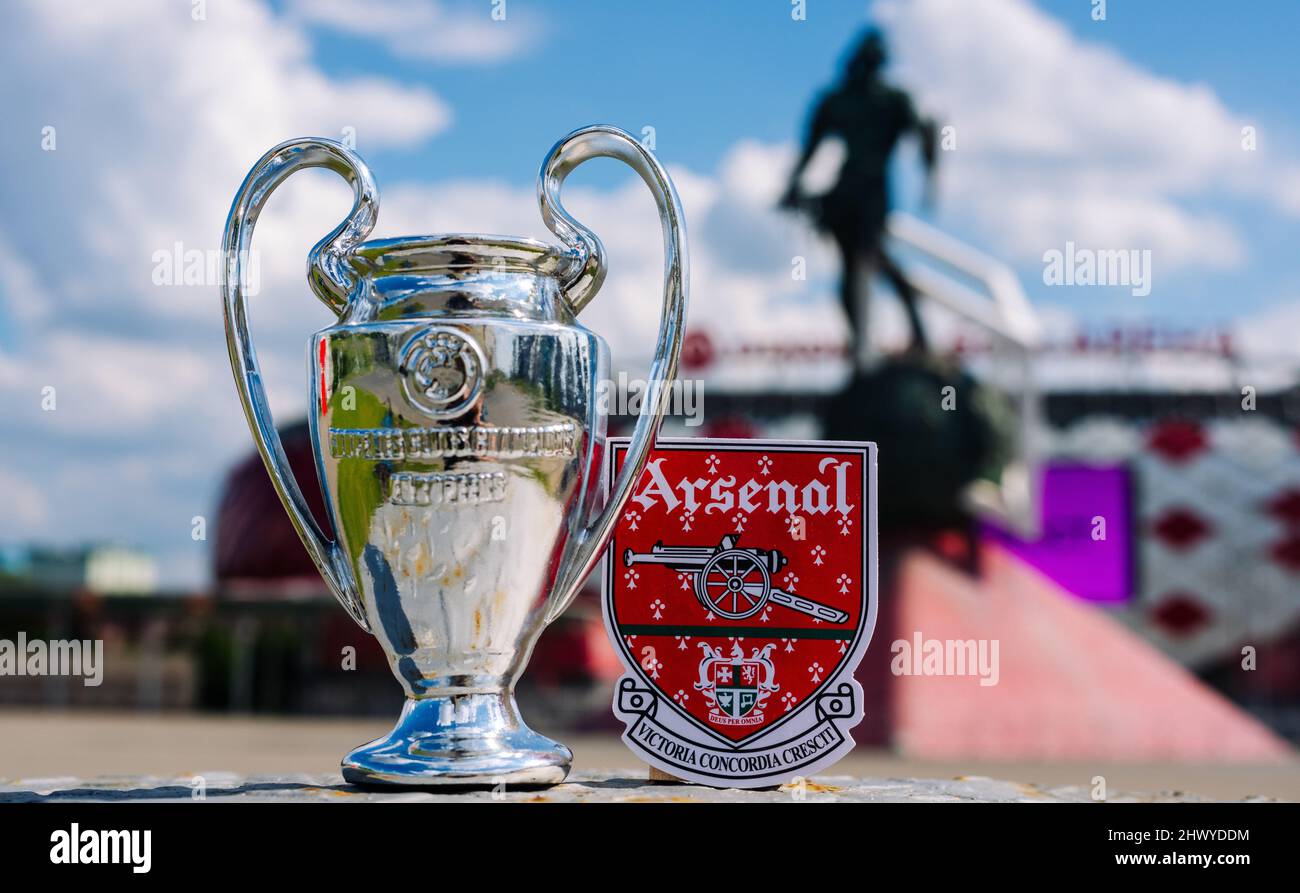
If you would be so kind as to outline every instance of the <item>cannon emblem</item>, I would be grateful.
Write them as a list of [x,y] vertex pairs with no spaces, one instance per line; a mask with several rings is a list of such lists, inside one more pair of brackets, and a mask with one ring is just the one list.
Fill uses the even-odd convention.
[[777,588],[772,583],[773,576],[786,566],[788,559],[777,549],[739,548],[739,533],[723,537],[718,547],[669,546],[657,541],[649,553],[635,553],[630,549],[624,550],[623,563],[627,568],[639,564],[662,565],[678,572],[692,574],[694,593],[701,606],[719,616],[733,620],[745,619],[759,612],[769,602],[830,623],[844,623],[850,618],[846,612]]

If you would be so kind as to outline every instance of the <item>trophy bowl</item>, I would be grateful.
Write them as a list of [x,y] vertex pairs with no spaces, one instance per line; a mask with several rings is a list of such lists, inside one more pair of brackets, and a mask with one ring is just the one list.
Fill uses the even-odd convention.
[[[558,195],[567,173],[591,156],[617,157],[635,169],[655,195],[665,233],[664,301],[651,380],[666,383],[675,377],[686,305],[687,259],[680,201],[660,164],[638,141],[616,127],[596,126],[577,131],[555,145],[542,165],[537,188],[543,219],[562,245],[496,236],[455,235],[366,241],[377,215],[378,195],[370,172],[354,152],[330,140],[300,138],[275,147],[254,166],[235,199],[225,230],[223,284],[227,337],[236,385],[258,448],[279,496],[328,587],[357,623],[377,638],[408,700],[393,731],[350,752],[341,763],[345,781],[370,785],[552,784],[564,781],[573,758],[568,748],[530,730],[519,715],[513,692],[539,634],[567,607],[600,557],[653,444],[670,391],[660,386],[638,419],[628,460],[606,494],[600,483],[607,420],[596,390],[610,375],[606,342],[576,321],[603,281],[606,257],[599,239],[565,212]],[[316,464],[332,530],[320,531],[286,462],[265,395],[247,323],[244,264],[258,214],[272,191],[294,170],[324,166],[344,176],[354,189],[353,211],[310,252],[308,284],[340,321],[314,335],[310,345],[310,419]]]

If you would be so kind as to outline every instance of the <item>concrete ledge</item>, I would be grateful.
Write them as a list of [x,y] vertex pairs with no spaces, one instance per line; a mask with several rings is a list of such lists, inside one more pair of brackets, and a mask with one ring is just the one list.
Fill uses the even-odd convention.
[[[547,788],[493,790],[480,788],[394,792],[367,790],[345,784],[339,774],[242,776],[228,772],[166,779],[154,776],[116,776],[82,779],[76,777],[0,779],[0,802],[182,802],[194,800],[200,777],[209,802],[525,802],[548,803],[597,802],[754,802],[1092,802],[1089,790],[1080,786],[1050,787],[973,776],[945,779],[871,778],[824,776],[809,780],[803,787],[785,786],[755,791],[721,790],[675,782],[649,782],[644,769],[634,772],[575,772],[565,784]],[[1152,794],[1111,793],[1107,802],[1189,802],[1203,799],[1177,791]]]

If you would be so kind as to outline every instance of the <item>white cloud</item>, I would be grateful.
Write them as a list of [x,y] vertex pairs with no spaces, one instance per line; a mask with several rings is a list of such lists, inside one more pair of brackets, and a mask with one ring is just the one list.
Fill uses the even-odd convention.
[[[0,525],[0,537],[60,541],[106,537],[198,548],[184,532],[191,516],[211,511],[217,477],[249,441],[231,384],[216,286],[165,288],[152,283],[153,254],[181,242],[186,249],[215,250],[232,195],[253,161],[278,141],[305,134],[339,135],[352,126],[362,149],[416,145],[449,125],[450,108],[430,90],[374,78],[334,78],[319,69],[300,26],[275,17],[261,2],[234,0],[208,5],[206,20],[193,20],[190,4],[43,2],[9,4],[0,45],[8,74],[0,82],[7,123],[0,134],[0,208],[0,316],[8,330],[0,338],[0,459],[6,473],[0,492],[15,505]],[[311,325],[328,319],[303,288],[304,252],[347,210],[346,187],[330,174],[308,174],[278,194],[255,246],[265,257],[262,294],[254,302],[254,325],[267,342],[262,356],[277,410],[302,412],[304,351]],[[41,406],[44,387],[54,386],[58,408],[51,412]],[[170,555],[169,563],[194,567],[191,557]]]
[[[1110,49],[1077,39],[1060,23],[1025,0],[979,3],[962,0],[879,0],[874,11],[889,31],[897,80],[919,95],[924,111],[956,129],[957,149],[941,153],[944,207],[974,225],[991,248],[1028,262],[1068,240],[1095,247],[1152,249],[1156,269],[1233,268],[1246,262],[1246,245],[1229,219],[1216,212],[1191,210],[1189,201],[1225,195],[1252,199],[1294,215],[1300,207],[1300,177],[1293,162],[1269,153],[1242,151],[1242,127],[1250,123],[1227,108],[1206,85],[1182,83],[1150,73]],[[1276,190],[1276,177],[1290,177],[1291,189]]]
[[1300,297],[1293,297],[1261,312],[1247,316],[1239,320],[1234,327],[1235,344],[1243,354],[1264,363],[1271,363],[1284,366],[1291,379],[1300,371],[1300,344],[1295,333],[1300,332]]
[[22,536],[33,528],[38,528],[47,522],[49,515],[49,508],[43,492],[35,483],[0,468],[0,494],[3,494],[4,511],[0,516],[0,535]]
[[493,19],[494,6],[488,2],[452,4],[430,0],[293,0],[289,7],[293,15],[306,22],[326,28],[380,41],[395,55],[415,59],[462,63],[499,61],[535,45],[541,29],[532,15],[505,7],[507,14],[501,19]]
[[[211,368],[188,346],[101,336],[89,332],[55,331],[40,340],[38,349],[29,352],[17,369],[0,369],[0,389],[28,398],[15,404],[28,403],[45,414],[43,427],[75,433],[137,436],[145,426],[158,425],[175,413],[188,409],[207,388]],[[50,412],[37,406],[43,387],[54,387],[55,409]]]
[[[340,135],[344,127],[354,127],[361,147],[409,146],[442,130],[451,117],[446,104],[429,90],[372,79],[331,80],[313,64],[304,36],[254,2],[234,0],[210,8],[207,21],[192,21],[187,7],[141,2],[114,3],[110,12],[95,3],[28,3],[15,8],[0,39],[0,50],[14,73],[0,82],[0,95],[14,122],[0,137],[0,153],[8,169],[24,172],[0,185],[0,197],[12,222],[3,234],[9,254],[40,270],[43,289],[65,300],[59,310],[103,317],[108,325],[137,308],[156,320],[209,318],[210,299],[151,286],[152,253],[180,241],[188,248],[215,248],[232,193],[253,161],[274,143],[303,134]],[[304,228],[319,227],[324,201],[280,202],[280,212],[299,215]],[[56,151],[41,151],[41,128],[54,127]],[[273,264],[283,252],[266,252]],[[120,278],[105,278],[105,266]]]

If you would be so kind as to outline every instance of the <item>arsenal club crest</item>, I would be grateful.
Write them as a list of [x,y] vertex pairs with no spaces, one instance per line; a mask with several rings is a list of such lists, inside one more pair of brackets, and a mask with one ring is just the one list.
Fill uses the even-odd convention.
[[[830,766],[853,747],[850,731],[862,718],[862,692],[852,674],[868,645],[876,617],[875,448],[873,444],[699,439],[659,440],[616,529],[605,566],[603,604],[606,627],[626,669],[615,692],[614,712],[626,725],[624,740],[640,759],[674,776],[715,786],[758,787],[779,784]],[[627,439],[610,438],[608,475],[616,474],[626,454]]]

